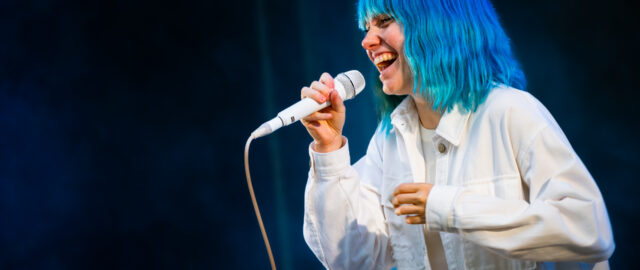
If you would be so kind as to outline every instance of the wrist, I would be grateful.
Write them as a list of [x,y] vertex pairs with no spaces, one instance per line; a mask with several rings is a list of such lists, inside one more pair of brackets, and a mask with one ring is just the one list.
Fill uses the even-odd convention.
[[339,149],[344,146],[344,140],[342,136],[339,136],[335,138],[335,139],[328,143],[322,143],[324,144],[319,143],[316,141],[314,142],[313,147],[314,151],[318,152],[319,153],[326,153],[335,151]]

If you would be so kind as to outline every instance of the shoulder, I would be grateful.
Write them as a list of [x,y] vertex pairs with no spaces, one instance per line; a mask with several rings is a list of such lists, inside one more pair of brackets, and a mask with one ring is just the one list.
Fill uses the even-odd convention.
[[541,104],[538,100],[529,93],[525,91],[506,86],[500,86],[491,90],[486,99],[478,108],[477,112],[485,112],[493,114],[502,114],[514,109],[517,110],[535,112]]
[[512,146],[517,151],[524,149],[531,143],[533,139],[545,129],[550,127],[555,133],[562,134],[561,130],[554,118],[541,102],[528,92],[505,86],[501,86],[493,89],[487,97],[484,103],[480,105],[476,111],[472,113],[471,120],[472,131],[479,132],[490,132],[492,138],[502,138],[509,141]]
[[511,128],[525,129],[529,131],[542,128],[549,125],[557,125],[555,121],[547,109],[541,102],[528,92],[506,86],[500,86],[493,89],[489,94],[486,99],[473,114],[480,118],[491,123],[500,123],[503,125],[508,124]]

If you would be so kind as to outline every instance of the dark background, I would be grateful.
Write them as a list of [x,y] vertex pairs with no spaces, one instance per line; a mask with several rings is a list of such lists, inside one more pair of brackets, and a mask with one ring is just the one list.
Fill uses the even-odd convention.
[[[245,182],[242,157],[245,140],[253,129],[299,98],[299,89],[326,71],[334,74],[356,68],[372,79],[377,76],[359,44],[363,34],[356,28],[355,1],[256,0],[252,1],[80,1],[0,0],[0,269],[268,269],[268,262]],[[493,1],[529,81],[527,89],[543,102],[556,118],[602,190],[609,211],[617,247],[610,262],[614,270],[635,262],[633,247],[637,240],[640,177],[637,79],[638,48],[637,11],[623,1],[500,1]],[[253,180],[279,268],[284,269],[321,269],[321,265],[307,247],[302,236],[303,194],[308,166],[307,146],[311,139],[299,124],[253,142],[251,153]],[[355,100],[349,102],[345,134],[349,137],[353,161],[362,155],[377,123],[370,87]]]

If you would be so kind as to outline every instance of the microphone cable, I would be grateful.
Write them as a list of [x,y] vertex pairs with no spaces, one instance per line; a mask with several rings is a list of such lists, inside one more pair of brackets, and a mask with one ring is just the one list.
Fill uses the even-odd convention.
[[272,270],[276,270],[276,267],[274,258],[266,232],[261,216],[258,205],[253,188],[251,179],[250,175],[249,164],[249,150],[250,144],[254,138],[254,133],[248,139],[245,146],[244,159],[245,170],[246,178],[255,213],[258,220],[259,225],[262,235],[268,254]]
[[[255,213],[257,218],[270,261],[272,270],[276,270],[275,262],[265,228],[261,216],[255,195],[250,175],[249,162],[249,151],[250,143],[255,139],[270,134],[281,127],[286,126],[316,111],[331,105],[330,101],[320,104],[310,98],[305,98],[282,111],[275,117],[262,125],[252,132],[247,141],[245,147],[244,158],[246,178]],[[365,86],[365,81],[363,76],[358,70],[351,70],[337,75],[335,79],[336,85],[336,89],[343,100],[351,99],[363,90]]]

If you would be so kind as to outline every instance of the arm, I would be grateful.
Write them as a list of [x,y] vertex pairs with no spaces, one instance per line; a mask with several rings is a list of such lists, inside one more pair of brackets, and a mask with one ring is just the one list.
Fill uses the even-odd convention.
[[348,146],[346,139],[343,147],[336,151],[328,153],[319,153],[310,148],[312,164],[305,192],[304,236],[307,243],[314,253],[327,269],[390,269],[393,263],[384,216],[380,204],[380,194],[376,188],[381,180],[380,157],[374,138],[371,142],[365,156],[353,166],[350,166]]
[[310,97],[320,103],[331,100],[331,106],[302,119],[302,123],[314,140],[309,149],[312,164],[305,190],[305,210],[303,231],[306,242],[327,269],[389,269],[392,262],[385,221],[380,204],[380,196],[376,188],[381,185],[381,161],[380,154],[374,138],[370,144],[366,156],[352,167],[350,161],[347,141],[342,135],[346,109],[334,88],[333,78],[328,73],[323,73],[319,81],[315,81],[308,87],[301,89],[301,97]]
[[[560,129],[545,109],[542,114],[547,121],[542,125],[538,125],[534,130],[519,126],[517,128],[530,134],[518,150],[516,159],[522,179],[529,188],[529,200],[510,200],[474,193],[467,188],[443,186],[434,186],[430,193],[426,207],[426,221],[429,229],[455,232],[467,239],[506,256],[521,259],[543,261],[573,261],[596,262],[608,259],[614,250],[612,232],[603,199],[592,177],[571,147]],[[519,122],[514,124],[527,125],[529,119],[518,118]]]

